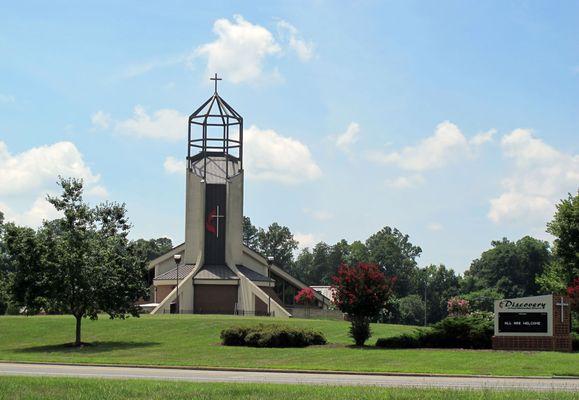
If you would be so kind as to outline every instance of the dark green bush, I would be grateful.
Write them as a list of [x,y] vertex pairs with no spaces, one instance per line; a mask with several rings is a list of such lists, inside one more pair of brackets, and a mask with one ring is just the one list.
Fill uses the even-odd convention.
[[579,351],[579,334],[577,333],[572,333],[572,350],[575,351]]
[[320,332],[308,329],[291,327],[282,325],[268,325],[260,324],[255,326],[237,327],[228,328],[223,330],[220,335],[223,345],[232,346],[273,347],[305,347],[311,345],[323,345],[327,343],[325,336]]
[[412,334],[403,334],[398,336],[386,338],[379,338],[376,343],[376,347],[391,348],[418,348],[422,346],[420,346],[419,333]]
[[469,348],[476,349],[491,348],[492,344],[491,341],[494,331],[493,319],[491,313],[474,313],[468,316],[448,317],[436,323],[432,327],[418,330],[412,334],[407,334],[395,337],[379,339],[376,344],[377,347],[394,348],[414,348],[418,347],[431,348]]

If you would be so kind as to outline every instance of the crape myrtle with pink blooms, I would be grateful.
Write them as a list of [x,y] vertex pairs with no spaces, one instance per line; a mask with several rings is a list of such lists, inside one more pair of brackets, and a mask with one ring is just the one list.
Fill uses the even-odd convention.
[[447,303],[447,310],[449,316],[463,316],[468,315],[470,307],[469,301],[465,299],[456,296],[449,299]]
[[333,282],[334,296],[333,300],[337,308],[346,314],[351,323],[350,334],[357,346],[363,346],[367,339],[371,336],[370,321],[378,315],[386,306],[392,292],[396,277],[387,277],[378,265],[370,263],[359,263],[353,267],[343,264],[339,267],[336,275],[332,277]]

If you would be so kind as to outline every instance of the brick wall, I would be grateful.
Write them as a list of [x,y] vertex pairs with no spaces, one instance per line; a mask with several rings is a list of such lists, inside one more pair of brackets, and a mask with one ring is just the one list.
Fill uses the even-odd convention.
[[[493,336],[492,341],[493,350],[525,350],[530,351],[534,350],[553,351],[572,351],[572,339],[570,335],[570,306],[564,307],[564,318],[561,322],[561,306],[555,305],[561,301],[561,295],[553,295],[553,336]],[[563,296],[563,301],[568,304],[570,298]]]

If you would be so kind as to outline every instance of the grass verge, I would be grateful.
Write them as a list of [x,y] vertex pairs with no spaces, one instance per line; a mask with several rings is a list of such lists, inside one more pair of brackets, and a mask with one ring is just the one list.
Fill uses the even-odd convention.
[[136,380],[124,380],[77,378],[0,377],[0,400],[32,400],[41,399],[45,400],[68,399],[114,400],[119,399],[169,399],[173,400],[188,399],[222,400],[227,399],[308,400],[372,399],[413,400],[417,399],[432,400],[483,400],[552,400],[566,400],[577,399],[577,394],[561,392],[550,392],[471,390],[390,388],[345,386],[316,386],[294,385],[255,384],[205,383],[173,382]]

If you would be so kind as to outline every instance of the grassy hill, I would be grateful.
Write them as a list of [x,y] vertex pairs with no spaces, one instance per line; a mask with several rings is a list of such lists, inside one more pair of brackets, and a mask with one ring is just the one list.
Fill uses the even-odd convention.
[[[83,341],[94,343],[79,350],[62,346],[74,339],[74,319],[68,316],[0,317],[0,361],[28,361],[149,365],[174,365],[204,367],[226,367],[355,371],[511,375],[579,375],[579,353],[527,352],[417,349],[405,350],[389,350],[370,347],[363,349],[350,347],[351,341],[347,335],[349,324],[341,321],[287,319],[283,323],[314,328],[324,332],[329,342],[327,346],[316,346],[300,349],[263,349],[220,346],[219,334],[222,329],[234,325],[275,322],[271,319],[223,316],[181,315],[147,316],[138,319],[110,320],[104,315],[97,321],[83,320]],[[407,326],[374,324],[371,345],[379,337],[396,335],[414,329]]]

